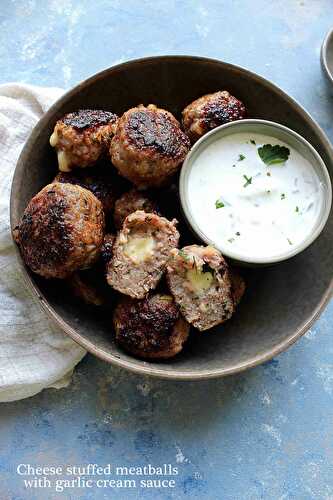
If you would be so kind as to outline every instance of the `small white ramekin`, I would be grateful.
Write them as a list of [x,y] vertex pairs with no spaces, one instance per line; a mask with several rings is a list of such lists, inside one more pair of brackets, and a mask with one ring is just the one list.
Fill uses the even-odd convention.
[[[268,265],[286,260],[298,254],[307,248],[319,236],[325,225],[329,216],[332,202],[332,188],[329,173],[321,157],[311,144],[296,132],[278,123],[257,119],[247,119],[229,123],[216,128],[206,134],[198,141],[194,145],[190,151],[182,167],[179,184],[181,204],[184,215],[188,223],[196,235],[203,241],[216,247],[225,256],[240,264],[249,265]],[[269,257],[249,257],[245,254],[233,251],[229,245],[218,245],[205,234],[204,229],[199,227],[191,211],[189,201],[188,179],[194,162],[201,151],[215,141],[234,133],[257,133],[267,135],[282,141],[295,149],[312,164],[322,185],[323,201],[321,210],[317,218],[316,224],[311,233],[307,235],[301,243],[280,254]]]

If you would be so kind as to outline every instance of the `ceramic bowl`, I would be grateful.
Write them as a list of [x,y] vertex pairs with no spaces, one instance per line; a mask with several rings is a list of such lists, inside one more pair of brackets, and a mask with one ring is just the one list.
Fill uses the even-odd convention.
[[[184,351],[177,357],[166,362],[147,362],[134,358],[120,350],[114,341],[110,314],[104,314],[80,304],[65,295],[62,283],[44,280],[28,271],[18,252],[18,261],[30,288],[50,317],[73,339],[101,359],[138,373],[173,379],[190,380],[216,377],[238,372],[268,360],[295,342],[312,324],[327,303],[332,291],[333,261],[333,220],[331,216],[320,237],[308,248],[296,257],[270,268],[246,270],[247,291],[235,315],[230,321],[203,334],[193,333]],[[55,103],[35,127],[20,156],[13,180],[11,199],[11,226],[17,224],[30,198],[52,179],[57,169],[55,153],[49,145],[49,137],[56,121],[65,113],[82,108],[107,108],[119,114],[139,103],[154,103],[173,112],[179,118],[184,106],[201,95],[221,89],[226,89],[246,103],[249,117],[274,121],[291,128],[307,139],[321,155],[331,175],[333,171],[333,151],[324,133],[302,107],[276,86],[261,77],[242,68],[211,59],[183,56],[163,56],[131,61],[103,71],[76,86]]]
[[[284,261],[298,254],[315,241],[324,228],[330,213],[332,201],[332,188],[328,171],[321,157],[308,141],[289,128],[277,123],[265,120],[251,119],[246,119],[229,123],[216,128],[203,136],[191,149],[182,167],[180,178],[180,196],[183,212],[189,224],[199,239],[218,248],[224,256],[229,258],[241,265],[268,265]],[[259,133],[279,140],[288,145],[303,156],[312,165],[316,172],[321,186],[321,194],[323,198],[323,203],[318,215],[313,229],[300,244],[290,247],[284,252],[273,257],[250,257],[244,253],[234,252],[231,244],[218,245],[206,235],[205,228],[199,226],[191,210],[189,186],[189,179],[193,165],[204,151],[212,144],[222,138],[239,133],[251,134]]]
[[321,63],[323,71],[328,80],[331,85],[333,85],[333,28],[326,35],[321,48]]

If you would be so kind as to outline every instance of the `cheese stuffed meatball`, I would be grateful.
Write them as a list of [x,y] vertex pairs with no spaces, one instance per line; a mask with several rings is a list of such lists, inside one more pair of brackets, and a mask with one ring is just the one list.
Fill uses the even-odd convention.
[[141,105],[126,111],[119,120],[116,132],[111,142],[110,151],[112,162],[118,170],[120,174],[129,180],[140,189],[163,186],[178,169],[185,158],[190,146],[189,140],[180,127],[179,123],[171,113],[154,105],[145,106]]
[[182,113],[182,121],[184,130],[193,144],[196,141],[207,132],[223,124],[237,120],[243,119],[246,115],[246,110],[244,104],[239,100],[226,91],[221,91],[214,93],[205,95],[194,101],[185,108]]
[[136,189],[132,189],[121,196],[115,203],[114,218],[114,222],[117,229],[121,228],[126,217],[132,213],[138,210],[143,211],[147,213],[158,213],[157,203],[148,196],[146,192],[140,191]]
[[111,139],[115,132],[118,118],[114,113],[108,111],[85,109],[66,114],[63,118],[57,121],[53,132],[50,138],[50,143],[57,151],[59,170],[65,172],[71,171],[75,167],[87,167],[93,165],[102,155],[106,151]]
[[122,298],[120,302],[115,309],[113,318],[116,336],[116,341],[123,349],[140,358],[153,359],[165,359],[173,357],[181,351],[188,337],[190,326],[183,318],[180,313],[178,308],[171,295],[153,294],[142,300],[137,300],[126,297]]
[[148,292],[156,287],[164,272],[172,251],[178,244],[179,234],[176,228],[176,220],[170,221],[155,214],[136,211],[128,216],[125,220],[122,230],[119,232],[113,247],[113,256],[107,267],[107,281],[113,288],[122,293],[138,299],[144,298]]
[[104,214],[101,202],[89,191],[77,185],[57,183],[52,183],[43,188],[39,193],[32,198],[24,212],[21,222],[14,230],[14,237],[20,248],[22,256],[26,264],[34,272],[46,278],[65,278],[76,270],[90,267],[98,259],[103,241],[104,225]]
[[231,279],[228,267],[220,252],[212,247],[208,246],[190,245],[180,250],[174,249],[167,267],[167,279],[170,289],[186,320],[202,332],[225,321],[231,317],[235,308]]

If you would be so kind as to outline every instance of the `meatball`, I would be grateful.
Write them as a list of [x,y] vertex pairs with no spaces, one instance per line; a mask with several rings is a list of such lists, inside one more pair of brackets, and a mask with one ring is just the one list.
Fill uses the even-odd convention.
[[239,304],[245,292],[246,286],[244,280],[240,275],[238,272],[233,269],[230,272],[231,283],[232,287],[232,291],[235,305]]
[[181,316],[178,307],[170,295],[154,294],[142,300],[135,300],[128,297],[124,297],[117,306],[114,312],[114,324],[116,335],[116,341],[122,348],[134,355],[142,358],[151,359],[165,359],[173,357],[181,351],[188,337],[190,326]]
[[190,147],[189,140],[180,127],[179,123],[171,113],[154,105],[145,106],[141,105],[126,111],[119,120],[116,132],[111,142],[110,151],[112,161],[120,174],[142,189],[150,187],[158,187],[166,184],[170,177],[176,172],[183,161]]
[[246,116],[246,110],[244,104],[239,100],[226,91],[221,91],[214,93],[205,95],[194,101],[185,108],[182,113],[182,121],[185,132],[189,137],[192,143],[196,141],[207,132],[223,124],[242,119]]
[[170,221],[155,214],[136,211],[126,218],[122,229],[116,239],[113,250],[113,257],[107,266],[107,281],[113,288],[126,295],[139,299],[144,298],[150,290],[155,288],[162,276],[172,251],[178,245],[179,234],[176,228],[176,220]]
[[147,213],[158,213],[157,203],[147,196],[144,192],[133,189],[128,192],[123,194],[115,203],[114,218],[114,222],[117,229],[121,228],[126,217],[137,210],[141,210]]
[[77,185],[54,183],[46,186],[36,195],[32,199],[25,210],[21,221],[15,232],[14,236],[19,245],[25,263],[36,273],[47,278],[65,278],[76,270],[89,267],[98,259],[103,241],[104,225],[104,215],[101,203],[91,192]]
[[110,173],[98,172],[98,169],[94,169],[88,168],[89,169],[72,172],[59,172],[56,176],[53,182],[68,183],[75,185],[78,185],[90,191],[101,201],[105,215],[113,212],[115,202],[117,195],[117,190],[114,186],[113,178]]
[[206,330],[225,321],[230,318],[234,311],[234,302],[230,274],[226,263],[219,251],[210,246],[190,245],[180,250],[174,249],[167,267],[167,279],[170,289],[186,320],[201,331]]
[[111,139],[115,132],[118,118],[116,115],[108,111],[85,109],[66,114],[63,118],[57,121],[53,132],[50,138],[50,145],[56,149],[58,158],[59,170],[66,172],[70,171],[75,167],[88,167],[95,163],[107,149]]
[[86,275],[87,271],[77,271],[70,276],[67,280],[67,284],[70,290],[77,298],[81,300],[87,304],[97,306],[102,306],[106,304],[107,298],[105,294],[102,286],[95,282],[90,275]]

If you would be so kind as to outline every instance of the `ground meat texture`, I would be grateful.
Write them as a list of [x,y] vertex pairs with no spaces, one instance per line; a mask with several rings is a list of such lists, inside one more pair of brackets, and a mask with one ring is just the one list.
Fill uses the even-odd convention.
[[147,213],[158,213],[158,208],[157,203],[150,198],[145,192],[139,191],[137,189],[133,189],[128,192],[124,193],[115,203],[114,218],[114,222],[117,229],[121,229],[123,223],[127,216],[136,211],[139,210],[143,211]]
[[173,357],[181,351],[188,337],[190,327],[180,314],[179,309],[170,295],[153,294],[142,300],[137,300],[127,297],[122,298],[115,310],[113,317],[117,343],[125,350],[138,357],[146,359],[165,359]]
[[229,319],[234,311],[234,303],[230,275],[228,267],[220,252],[210,246],[191,245],[180,250],[174,249],[167,267],[167,279],[170,289],[186,320],[199,330],[204,331]]
[[178,169],[185,158],[190,146],[189,140],[180,127],[179,123],[171,113],[154,105],[145,106],[141,105],[127,111],[119,120],[116,133],[111,142],[110,152],[112,161],[121,175],[129,180],[140,189],[163,186]]
[[184,130],[193,144],[196,141],[207,132],[223,124],[237,120],[243,119],[246,115],[246,110],[244,104],[239,100],[226,91],[221,91],[214,93],[205,95],[194,101],[185,108],[182,113],[182,121]]
[[32,198],[24,212],[22,219],[14,234],[15,239],[19,245],[25,263],[36,273],[47,278],[65,278],[76,270],[90,267],[99,257],[104,235],[104,213],[100,201],[89,191],[77,185],[57,183],[52,183],[43,188],[39,193]]
[[99,110],[81,109],[81,110],[67,114],[56,123],[54,130],[50,138],[50,145],[56,149],[58,158],[59,170],[65,172],[71,171],[75,167],[87,167],[93,165],[102,155],[107,150],[112,137],[116,129],[118,118],[113,112]]
[[171,221],[152,213],[148,214],[142,211],[136,211],[126,218],[122,229],[116,239],[113,250],[113,257],[107,268],[107,281],[113,288],[126,295],[139,299],[144,298],[148,292],[156,287],[164,272],[172,250],[178,245],[179,234],[176,228],[176,220]]
[[87,189],[93,193],[101,202],[103,207],[104,212],[106,215],[112,213],[114,208],[115,202],[117,195],[117,190],[114,186],[113,178],[109,173],[103,172],[99,172],[97,168],[86,168],[88,169],[72,172],[59,172],[56,176],[53,182],[68,183],[75,185],[78,185]]

